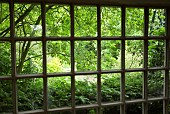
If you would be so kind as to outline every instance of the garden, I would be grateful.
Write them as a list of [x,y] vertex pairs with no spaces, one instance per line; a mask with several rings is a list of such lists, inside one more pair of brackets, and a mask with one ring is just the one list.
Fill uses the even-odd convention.
[[[41,5],[37,4],[19,4],[15,3],[14,8],[15,38],[19,38],[15,42],[15,69],[11,66],[13,54],[11,40],[0,40],[0,111],[1,114],[12,112],[13,108],[12,91],[12,81],[13,71],[15,70],[17,77],[23,77],[17,79],[16,83],[17,89],[17,97],[18,111],[28,111],[32,110],[43,109],[44,101],[44,81],[43,79],[44,69],[46,69],[45,73],[47,76],[48,109],[67,107],[72,106],[72,95],[71,84],[72,82],[70,73],[72,72],[72,58],[74,55],[74,70],[76,74],[75,77],[75,105],[78,106],[92,104],[96,104],[98,101],[97,87],[98,83],[97,73],[87,74],[86,76],[86,72],[93,72],[98,71],[98,54],[100,51],[101,57],[101,64],[100,66],[102,71],[101,78],[101,102],[104,103],[121,101],[121,75],[122,63],[121,16],[121,7],[111,7],[103,6],[101,9],[101,48],[98,47],[98,40],[94,39],[97,37],[97,7],[93,6],[74,6],[74,37],[79,39],[88,38],[90,40],[74,40],[74,48],[72,51],[70,36],[71,38],[71,32],[70,5],[46,5],[46,17],[45,21],[46,27],[46,39],[45,50],[44,47],[44,42],[41,41],[43,28],[42,24]],[[144,55],[146,56],[143,39],[137,39],[133,40],[134,37],[140,37],[144,36],[144,8],[126,8],[125,28],[126,32],[125,36],[130,38],[124,42],[125,44],[125,62],[123,62],[126,70],[136,69],[140,69],[144,68]],[[164,9],[149,9],[149,20],[148,35],[154,38],[148,40],[147,55],[148,60],[147,65],[148,68],[159,68],[164,67],[165,55],[165,40],[161,39],[156,39],[155,36],[165,36],[165,25],[166,13]],[[143,84],[144,74],[143,70],[138,70],[131,72],[125,72],[125,101],[143,99]],[[163,95],[165,71],[160,69],[158,70],[148,70],[147,75],[148,84],[147,82],[148,98],[162,97]],[[6,39],[10,39],[10,17],[9,4],[5,3],[0,3],[0,37]],[[163,101],[156,100],[148,103],[148,108],[149,114],[163,114]],[[133,103],[126,106],[126,114],[142,114],[142,103],[133,104]],[[103,114],[120,114],[120,105],[116,105],[109,107],[103,107],[102,110]],[[97,109],[93,109],[87,109],[77,110],[77,114],[95,114]],[[60,112],[54,114],[68,114],[71,112]],[[44,55],[46,60],[46,66],[44,67]],[[37,77],[29,78],[29,75],[34,75]],[[7,78],[7,79],[1,80],[1,78]]]

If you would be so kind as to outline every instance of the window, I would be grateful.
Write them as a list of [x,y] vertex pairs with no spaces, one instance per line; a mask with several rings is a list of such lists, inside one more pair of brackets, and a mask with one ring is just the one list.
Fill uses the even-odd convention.
[[10,1],[11,2],[4,1],[0,2],[0,63],[0,113],[27,114],[34,114],[38,113],[53,114],[108,114],[112,113],[117,114],[128,114],[132,113],[147,114],[166,114],[170,113],[169,106],[169,26],[170,9],[166,6],[158,7],[155,5],[149,7],[145,3],[144,6],[119,4],[113,3],[107,4],[103,2],[99,3],[74,3],[67,1],[63,2],[57,1],[50,2],[33,0],[31,2],[21,1],[16,2]]

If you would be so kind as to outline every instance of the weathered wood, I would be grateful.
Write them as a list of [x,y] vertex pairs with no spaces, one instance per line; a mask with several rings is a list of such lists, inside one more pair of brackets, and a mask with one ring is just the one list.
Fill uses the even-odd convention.
[[[97,4],[106,5],[119,5],[134,6],[148,6],[159,7],[170,6],[170,0],[14,0],[14,2],[24,2],[31,3],[33,2],[38,3],[42,2],[55,3],[59,3],[63,4],[67,3],[82,4],[97,5]],[[0,0],[3,2],[8,2],[8,0]]]

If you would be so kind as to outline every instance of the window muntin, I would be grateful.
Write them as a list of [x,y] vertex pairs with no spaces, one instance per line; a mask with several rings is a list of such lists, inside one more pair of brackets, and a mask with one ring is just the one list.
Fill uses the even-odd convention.
[[[37,39],[36,37],[42,36],[42,34],[35,35],[27,37],[22,34],[21,37],[24,39],[20,39],[11,37],[14,42],[11,42],[8,49],[13,48],[16,52],[12,53],[11,57],[12,61],[18,61],[17,60],[17,43],[26,41],[29,42],[39,42],[42,55],[43,63],[41,67],[41,71],[42,75],[36,75],[32,72],[28,73],[30,75],[21,75],[18,78],[18,74],[15,74],[15,68],[12,68],[12,78],[3,76],[1,77],[2,81],[12,79],[11,84],[13,84],[11,90],[13,94],[13,97],[11,96],[8,98],[13,99],[14,108],[13,108],[14,113],[22,111],[27,111],[29,110],[23,110],[18,107],[15,108],[20,103],[18,97],[22,95],[19,95],[16,99],[15,96],[19,89],[15,88],[21,80],[28,80],[34,77],[42,81],[40,85],[42,90],[43,102],[41,104],[41,112],[55,113],[57,112],[64,111],[68,113],[67,110],[71,110],[70,114],[71,113],[86,111],[90,113],[98,113],[98,114],[102,113],[103,109],[107,109],[111,106],[112,107],[116,107],[116,111],[117,111],[123,114],[128,110],[128,106],[135,104],[139,104],[139,109],[141,112],[141,107],[143,108],[143,112],[147,112],[150,113],[154,111],[145,109],[149,103],[148,108],[152,107],[154,103],[161,102],[160,112],[167,111],[166,106],[169,105],[164,103],[169,99],[164,99],[165,96],[167,96],[167,89],[163,91],[163,86],[167,85],[167,81],[162,81],[161,91],[162,89],[161,95],[155,96],[151,94],[152,98],[149,97],[149,92],[146,90],[151,87],[149,86],[150,82],[149,78],[147,78],[152,70],[160,71],[165,73],[165,74],[169,73],[169,69],[167,70],[164,64],[165,60],[166,60],[168,56],[166,51],[168,46],[164,47],[167,42],[166,37],[161,37],[161,41],[158,41],[159,43],[166,42],[162,45],[163,49],[163,53],[167,56],[163,56],[164,62],[161,62],[162,66],[152,66],[147,69],[147,66],[149,66],[149,59],[153,57],[149,57],[150,51],[150,42],[151,40],[155,42],[157,41],[157,37],[158,35],[154,33],[152,39],[147,40],[152,37],[147,37],[147,39],[141,35],[139,38],[131,36],[131,38],[127,39],[128,35],[124,34],[126,29],[126,15],[124,15],[127,8],[121,7],[121,27],[122,25],[121,32],[121,38],[113,37],[109,38],[106,40],[102,39],[101,41],[100,37],[94,38],[92,37],[100,36],[100,32],[102,29],[99,21],[100,21],[101,14],[97,13],[101,7],[91,6],[77,6],[71,5],[70,12],[71,20],[70,18],[71,27],[71,31],[72,37],[69,37],[68,33],[68,38],[61,40],[66,36],[60,34],[58,39],[58,34],[50,37],[54,37],[52,39],[43,33],[47,31],[45,30],[46,18],[41,19],[42,23],[42,27],[43,37],[42,39],[40,38]],[[55,72],[51,72],[54,74],[47,74],[49,73],[46,67],[48,60],[46,60],[47,56],[47,50],[50,49],[48,46],[46,47],[47,42],[54,42],[59,42],[60,39],[62,43],[67,41],[70,46],[66,46],[67,52],[69,48],[70,49],[68,53],[70,54],[70,59],[68,60],[71,65],[71,71],[68,72],[65,70],[61,73]],[[67,78],[71,76],[71,80],[69,81],[71,85],[71,101],[70,105],[61,105],[61,107],[70,106],[62,109],[56,109],[58,106],[50,107],[50,102],[47,102],[47,100],[50,96],[46,95],[49,93],[46,87],[50,83],[46,81],[51,78],[49,77],[59,78],[59,76],[64,76]],[[77,78],[85,75],[89,76],[95,79],[96,97],[96,102],[93,104],[86,104],[85,106],[81,104],[76,105],[75,101],[76,101],[76,87]],[[93,35],[76,35],[76,28],[72,25],[76,25],[75,19],[73,14],[75,13],[75,7],[86,8],[95,8],[95,18],[97,19],[91,20],[96,22],[95,26],[93,30]],[[102,56],[99,54],[103,51],[101,43],[103,41],[110,41],[108,40],[114,41],[118,40],[121,44],[120,52],[121,57],[119,61],[121,65],[116,71],[114,68],[107,68],[103,70],[102,67]],[[102,80],[101,75],[106,75],[109,73],[120,73],[120,102],[110,101],[112,102],[103,102],[102,97]],[[95,67],[90,69],[80,69],[80,72],[77,72],[76,63],[77,58],[75,56],[77,47],[76,46],[76,42],[81,42],[85,43],[92,42],[94,43],[95,51]],[[126,42],[131,41],[133,42],[137,40],[143,42],[141,47],[143,47],[143,55],[145,55],[143,58],[144,63],[143,67],[134,67],[133,69],[129,69],[129,67],[126,67],[126,46],[127,46]],[[126,99],[126,86],[128,85],[127,80],[127,74],[135,74],[133,73],[138,72],[144,75],[141,82],[143,91],[141,91],[142,95],[142,99],[130,99]],[[147,23],[147,17],[152,8],[147,12],[147,8],[144,7],[145,15],[144,13],[145,20],[144,24],[149,26],[149,20]],[[28,111],[38,109],[31,103],[32,108]],[[145,25],[144,33],[146,36],[148,27]],[[41,10],[42,15],[46,15],[46,12],[43,10]],[[17,64],[15,65],[15,62],[12,62],[12,66],[15,66],[17,68]],[[167,79],[167,74],[161,79]],[[5,37],[5,39],[0,39],[0,40],[7,42]],[[11,26],[11,30],[14,30],[15,27]],[[15,33],[11,33],[11,36],[15,36]],[[42,9],[49,4],[43,5]],[[76,37],[83,37],[82,40]],[[12,24],[14,18],[10,20]],[[61,5],[67,7],[70,5]],[[131,49],[135,49],[132,46]],[[103,6],[109,8],[111,7]],[[157,10],[162,10],[161,8]],[[166,16],[162,18],[167,18]],[[75,34],[73,34],[75,29]],[[116,34],[112,36],[117,36]],[[91,66],[93,64],[88,64]],[[35,73],[40,73],[39,71]],[[49,39],[48,41],[45,39]],[[146,95],[148,92],[148,96]],[[124,105],[126,108],[125,110]],[[99,70],[102,69],[102,71]],[[12,112],[12,110],[9,111]]]

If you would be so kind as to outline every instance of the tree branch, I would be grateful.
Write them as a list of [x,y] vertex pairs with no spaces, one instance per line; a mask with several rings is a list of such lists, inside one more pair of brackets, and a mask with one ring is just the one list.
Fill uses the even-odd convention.
[[31,42],[29,40],[25,49],[21,55],[21,59],[19,60],[21,60],[18,66],[17,72],[20,73],[21,72],[23,67],[24,61],[28,53],[30,45],[31,45]]
[[[26,57],[29,51],[31,45],[31,41],[26,41],[28,42],[25,48],[25,50],[24,47],[21,49],[24,49],[23,51],[21,55],[21,60],[20,58],[21,62],[20,60],[18,67],[17,68],[17,73],[20,73],[22,71],[24,62],[25,62]],[[37,20],[34,27],[36,27],[36,25],[38,25],[40,23],[42,16],[40,15]],[[34,36],[35,32],[34,28],[32,32],[30,35],[30,37]],[[46,12],[50,9],[53,5],[49,5],[51,6],[47,7]],[[28,12],[28,11],[27,10],[27,12]],[[29,10],[29,12],[30,12],[30,11]],[[24,12],[24,14],[25,14],[25,13]],[[22,19],[23,21],[23,18]]]
[[[15,25],[16,25],[26,17],[34,7],[36,5],[32,4],[19,18],[15,21]],[[8,27],[8,28],[1,32],[0,35],[0,36],[3,35],[3,37],[10,31],[10,27]]]
[[[31,59],[42,56],[42,53],[41,55],[37,55],[32,57],[30,57],[23,61],[25,62]],[[70,57],[71,56],[66,54],[60,53],[56,53],[62,55],[62,56],[66,56]],[[52,53],[47,53],[47,55],[50,54],[54,54]]]

